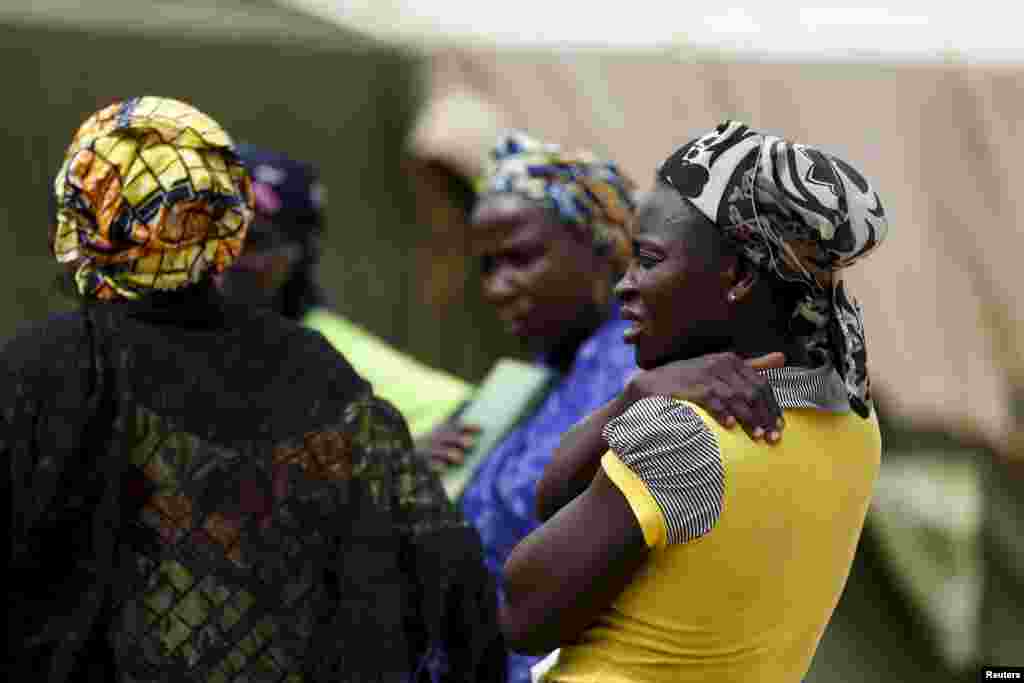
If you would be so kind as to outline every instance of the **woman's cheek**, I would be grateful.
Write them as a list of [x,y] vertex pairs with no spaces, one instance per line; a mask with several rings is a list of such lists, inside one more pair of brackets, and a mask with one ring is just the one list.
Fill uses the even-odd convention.
[[551,276],[554,269],[546,259],[540,259],[530,264],[517,273],[517,279],[524,289],[537,290],[538,287],[547,284],[552,278]]

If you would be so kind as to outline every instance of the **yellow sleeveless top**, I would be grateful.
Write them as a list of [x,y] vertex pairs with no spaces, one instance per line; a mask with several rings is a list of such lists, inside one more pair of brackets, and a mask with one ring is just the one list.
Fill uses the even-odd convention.
[[882,442],[874,413],[866,420],[850,411],[840,379],[829,367],[815,370],[785,368],[765,372],[784,410],[786,425],[782,441],[775,446],[753,441],[740,429],[726,430],[697,406],[661,396],[642,400],[607,425],[604,434],[612,450],[603,457],[602,467],[626,498],[639,522],[652,553],[633,581],[577,643],[563,647],[556,664],[542,680],[552,683],[640,683],[644,682],[799,683],[809,667],[816,648],[846,582],[879,467]]

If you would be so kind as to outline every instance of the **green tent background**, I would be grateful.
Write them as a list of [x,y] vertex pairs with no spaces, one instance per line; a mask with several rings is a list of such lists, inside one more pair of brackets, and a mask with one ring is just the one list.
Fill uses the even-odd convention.
[[415,256],[432,234],[416,222],[411,181],[401,164],[407,134],[420,99],[420,62],[412,55],[264,0],[146,2],[95,0],[80,4],[42,0],[4,0],[0,7],[0,61],[4,73],[3,122],[0,128],[0,189],[0,253],[6,254],[6,285],[0,293],[0,338],[8,338],[21,326],[72,304],[55,293],[51,283],[58,270],[47,249],[51,183],[73,131],[89,114],[116,99],[147,94],[167,96],[190,102],[222,123],[234,138],[287,152],[320,166],[328,192],[328,232],[320,270],[322,280],[337,310],[422,360],[476,381],[484,375],[496,355],[519,351],[502,333],[493,313],[482,305],[473,272],[458,275],[469,280],[464,299],[440,312],[429,304],[420,281],[421,261]]

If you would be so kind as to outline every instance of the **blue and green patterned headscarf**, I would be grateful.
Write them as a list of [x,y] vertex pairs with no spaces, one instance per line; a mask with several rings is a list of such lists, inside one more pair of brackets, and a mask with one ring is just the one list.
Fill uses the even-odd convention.
[[539,203],[556,212],[564,223],[581,226],[591,235],[595,249],[621,266],[628,260],[630,249],[627,227],[636,209],[635,184],[612,162],[599,160],[589,152],[565,153],[556,145],[540,142],[521,132],[515,131],[502,136],[491,152],[485,172],[478,182],[478,192],[481,198],[496,194],[511,193]]

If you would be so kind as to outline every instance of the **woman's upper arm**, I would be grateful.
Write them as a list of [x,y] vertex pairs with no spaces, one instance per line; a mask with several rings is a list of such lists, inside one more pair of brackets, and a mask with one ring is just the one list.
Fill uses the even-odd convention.
[[505,568],[507,600],[502,615],[503,627],[514,648],[533,653],[548,650],[575,639],[618,596],[647,556],[647,549],[689,542],[711,532],[721,514],[724,491],[724,468],[717,440],[693,409],[683,403],[664,397],[653,397],[640,401],[605,426],[604,435],[613,452],[606,454],[590,487],[524,540],[511,554]]
[[648,554],[643,533],[629,504],[613,482],[600,469],[590,487],[514,548],[505,566],[506,602],[502,609],[502,626],[511,648],[531,654],[541,654],[574,640],[609,606],[628,584]]

